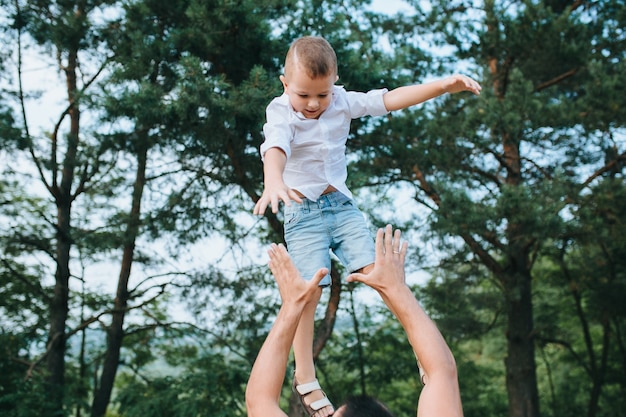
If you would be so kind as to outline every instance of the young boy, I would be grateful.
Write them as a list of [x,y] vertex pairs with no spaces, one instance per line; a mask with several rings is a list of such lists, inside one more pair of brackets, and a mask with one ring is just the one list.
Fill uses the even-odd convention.
[[[375,256],[375,246],[363,216],[353,201],[351,191],[346,187],[347,170],[345,147],[352,119],[368,115],[377,116],[418,104],[446,93],[466,91],[479,95],[481,88],[478,83],[466,76],[456,75],[425,84],[405,86],[389,91],[385,89],[373,90],[366,93],[347,91],[334,83],[338,80],[337,60],[334,50],[326,40],[320,37],[306,36],[293,42],[286,56],[284,74],[280,78],[285,92],[269,104],[266,110],[267,122],[264,126],[265,140],[260,149],[264,165],[264,191],[254,208],[254,214],[263,215],[269,205],[276,214],[280,201],[284,201],[284,220],[285,240],[290,254],[302,276],[309,280],[322,267],[330,268],[330,249],[350,272],[368,273],[373,267]],[[304,310],[293,341],[295,363],[294,388],[299,394],[301,403],[310,416],[325,417],[335,412],[316,380],[312,352],[315,310],[321,294],[321,288],[316,297]],[[328,274],[320,283],[322,287],[331,284]]]

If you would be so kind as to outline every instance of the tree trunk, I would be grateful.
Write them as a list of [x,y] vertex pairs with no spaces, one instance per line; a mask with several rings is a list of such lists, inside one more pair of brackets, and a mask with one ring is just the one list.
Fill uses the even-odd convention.
[[46,360],[46,366],[48,374],[46,382],[46,394],[48,399],[49,415],[62,415],[65,379],[65,365],[66,339],[65,328],[69,309],[68,305],[69,293],[69,254],[71,246],[69,235],[70,223],[69,219],[70,211],[69,205],[57,207],[57,236],[56,251],[57,266],[55,277],[54,293],[50,305],[50,324],[48,336],[48,350]]
[[[508,417],[539,417],[539,403],[534,352],[532,297],[532,278],[530,272],[529,250],[533,240],[527,236],[523,227],[514,221],[515,213],[507,213],[508,224],[506,234],[507,241],[506,258],[507,265],[498,273],[492,269],[500,279],[504,289],[507,314],[507,355],[505,360],[506,374],[506,386],[508,397]],[[505,184],[510,187],[523,187],[522,164],[519,140],[504,127],[493,132],[501,131],[502,161],[506,173]],[[488,58],[488,65],[493,81],[493,90],[499,101],[504,101],[506,97],[511,65],[515,58],[503,53],[501,57],[496,56],[496,50]],[[487,17],[487,29],[494,37],[498,36],[497,14],[493,10],[494,2],[485,2]]]
[[503,278],[507,300],[507,355],[505,360],[506,370],[506,385],[509,401],[509,417],[539,417],[539,402],[536,378],[536,368],[534,352],[533,321],[531,285],[531,277],[529,271],[520,265]]
[[79,139],[80,122],[80,113],[77,101],[77,79],[76,75],[77,61],[77,48],[68,52],[68,63],[63,69],[65,73],[69,106],[67,113],[70,119],[70,129],[67,139],[67,147],[61,171],[61,180],[59,185],[56,167],[56,154],[58,147],[59,123],[51,135],[52,182],[48,188],[54,198],[57,210],[56,234],[56,266],[54,292],[50,305],[50,326],[48,336],[48,348],[46,360],[46,366],[48,374],[46,384],[49,411],[49,415],[63,415],[63,408],[65,379],[66,325],[69,309],[70,250],[72,245],[71,234],[71,206],[73,199],[72,190]]
[[91,417],[104,417],[109,403],[119,364],[120,353],[124,336],[124,321],[127,310],[127,305],[129,297],[128,286],[134,254],[135,242],[139,232],[141,207],[141,200],[146,180],[146,170],[148,149],[147,138],[142,138],[143,146],[138,144],[140,148],[137,156],[138,163],[132,197],[132,204],[123,251],[123,256],[112,317],[112,322],[107,333],[107,348],[105,354],[99,386],[96,390],[92,404]]
[[[508,218],[509,223],[506,231],[508,246],[508,264],[504,269],[500,277],[504,289],[507,308],[507,356],[505,360],[506,370],[506,385],[509,402],[509,417],[539,417],[539,400],[537,384],[534,343],[534,335],[531,264],[529,250],[533,242],[523,226],[514,222],[515,213],[509,213]],[[506,182],[507,186],[521,187],[523,182],[519,144],[505,131],[502,135],[503,154],[507,173]]]

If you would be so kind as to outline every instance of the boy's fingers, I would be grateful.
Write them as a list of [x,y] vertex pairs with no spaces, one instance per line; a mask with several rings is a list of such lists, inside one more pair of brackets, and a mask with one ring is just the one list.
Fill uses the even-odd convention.
[[291,202],[290,193],[286,192],[280,192],[273,201],[273,212],[277,214],[279,203],[280,205],[280,201],[283,201],[286,206],[290,206]]
[[302,203],[302,199],[301,198],[293,189],[289,189],[289,190],[288,194],[290,198],[298,203]]
[[263,214],[264,210],[263,209],[263,198],[260,198],[256,203],[253,210],[253,214],[256,215]]
[[278,198],[274,197],[271,200],[271,204],[273,214],[278,212]]

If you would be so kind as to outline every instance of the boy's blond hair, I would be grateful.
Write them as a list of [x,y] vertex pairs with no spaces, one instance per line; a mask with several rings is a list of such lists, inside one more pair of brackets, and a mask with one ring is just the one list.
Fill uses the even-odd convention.
[[315,36],[305,36],[294,41],[289,48],[285,61],[285,74],[288,78],[294,66],[299,65],[303,68],[311,79],[315,79],[328,76],[337,75],[338,70],[336,54],[332,47],[324,38]]

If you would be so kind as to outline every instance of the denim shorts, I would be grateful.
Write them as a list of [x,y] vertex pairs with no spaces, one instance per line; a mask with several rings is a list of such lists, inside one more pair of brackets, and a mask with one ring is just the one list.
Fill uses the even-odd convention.
[[[309,281],[320,268],[325,267],[330,271],[331,264],[330,249],[336,255],[349,272],[353,272],[375,262],[375,244],[363,214],[357,207],[353,200],[338,192],[333,192],[320,196],[316,202],[305,198],[301,204],[291,201],[290,206],[284,206],[284,221],[285,239],[288,251],[303,278]],[[331,282],[329,274],[321,281],[320,286],[328,286]]]

